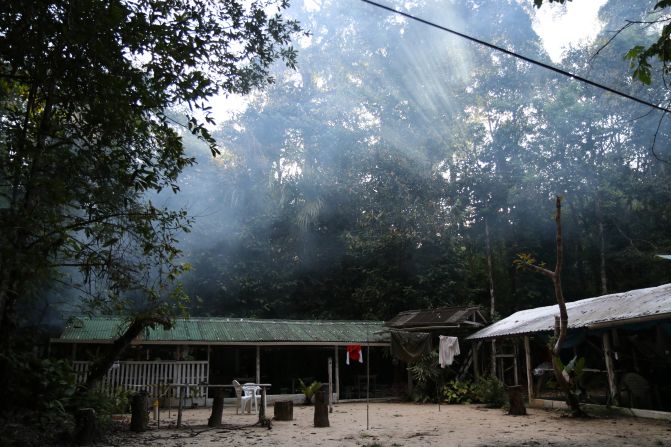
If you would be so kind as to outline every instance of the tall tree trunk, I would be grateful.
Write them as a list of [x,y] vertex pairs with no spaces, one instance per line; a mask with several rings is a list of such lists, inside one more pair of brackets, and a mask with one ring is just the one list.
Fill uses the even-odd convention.
[[[40,220],[35,215],[34,210],[40,207],[40,196],[41,188],[37,180],[43,156],[47,148],[47,141],[51,132],[55,101],[56,78],[50,75],[41,91],[43,96],[41,114],[35,136],[36,142],[32,156],[20,161],[30,166],[27,176],[22,174],[20,169],[12,180],[13,186],[9,220],[11,224],[10,235],[2,239],[11,246],[11,259],[7,259],[9,253],[0,253],[4,257],[2,265],[2,278],[0,278],[0,352],[9,352],[12,348],[17,325],[16,308],[19,299],[23,299],[27,293],[26,286],[31,278],[36,277],[43,273],[44,267],[35,267],[46,257],[46,253],[29,248],[31,237],[38,233],[33,222]],[[19,143],[24,151],[29,132],[30,116],[35,107],[39,90],[37,83],[32,83],[30,90]],[[51,54],[60,54],[60,50],[54,49]],[[23,190],[22,196],[18,190]]]
[[[492,254],[490,236],[489,228],[487,219],[485,217],[485,235],[486,253],[488,277],[489,283],[490,305],[490,320],[493,322],[495,318],[495,294],[493,272]],[[496,340],[491,340],[491,376],[496,378]]]
[[599,241],[600,267],[601,292],[602,296],[608,294],[607,279],[606,267],[605,246],[605,239],[603,217],[599,195],[597,190],[596,201],[596,215],[598,223]]
[[13,346],[15,333],[17,325],[16,316],[16,308],[18,297],[16,292],[19,287],[19,283],[11,278],[13,272],[9,271],[0,281],[0,353],[6,353],[11,351]]
[[167,317],[159,316],[137,316],[131,323],[124,333],[107,349],[103,356],[95,361],[91,367],[82,391],[93,389],[104,376],[112,365],[126,349],[130,346],[132,342],[145,328],[156,325],[161,325],[167,329],[171,327],[171,322]]
[[217,427],[221,426],[224,406],[224,392],[223,388],[213,388],[213,402],[212,407],[211,414],[208,420],[208,427]]
[[561,348],[567,334],[568,320],[568,316],[565,299],[563,293],[561,282],[561,274],[563,262],[563,247],[561,217],[561,196],[556,196],[556,213],[555,217],[556,229],[556,265],[554,271],[526,262],[518,262],[518,265],[532,270],[542,274],[548,277],[552,280],[554,288],[555,296],[559,309],[559,316],[555,317],[555,343],[550,349],[552,357],[553,367],[556,380],[560,388],[565,394],[567,404],[571,411],[573,416],[582,417],[586,415],[581,408],[577,397],[573,390],[570,382],[564,377],[562,365],[560,358]]

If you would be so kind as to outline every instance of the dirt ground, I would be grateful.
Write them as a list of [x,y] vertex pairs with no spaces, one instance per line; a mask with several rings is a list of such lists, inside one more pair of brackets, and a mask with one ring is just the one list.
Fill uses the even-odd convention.
[[[271,429],[251,425],[257,420],[255,415],[236,415],[234,409],[227,407],[224,413],[225,426],[209,430],[206,424],[210,409],[187,410],[183,418],[186,426],[179,430],[174,429],[175,413],[169,419],[167,411],[161,411],[162,429],[153,429],[140,435],[121,430],[112,435],[104,445],[125,446],[145,445],[160,447],[228,445],[235,446],[289,446],[293,447],[378,446],[570,446],[671,446],[671,422],[624,417],[596,417],[585,420],[576,420],[565,417],[558,411],[528,409],[529,416],[507,416],[503,410],[487,409],[477,405],[459,405],[441,406],[426,404],[398,403],[371,403],[369,409],[369,429],[367,429],[366,403],[339,403],[329,417],[331,427],[313,428],[314,407],[294,406],[294,421],[274,421]],[[268,416],[272,416],[273,410],[269,407]]]

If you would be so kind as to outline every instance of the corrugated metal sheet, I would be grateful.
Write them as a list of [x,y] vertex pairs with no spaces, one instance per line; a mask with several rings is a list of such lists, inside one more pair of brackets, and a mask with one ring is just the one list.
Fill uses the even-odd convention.
[[[388,334],[377,333],[384,329],[383,322],[379,321],[325,321],[303,320],[266,320],[223,318],[192,318],[177,320],[172,329],[166,331],[162,328],[148,329],[143,337],[146,342],[199,342],[226,343],[281,342],[302,344],[323,343],[389,343]],[[67,325],[58,341],[110,341],[120,334],[125,326],[122,319],[108,318],[73,318]]]
[[[642,319],[671,319],[671,283],[656,287],[634,290],[622,293],[613,294],[567,303],[568,319],[568,327],[573,328],[613,326]],[[559,314],[558,305],[553,305],[518,312],[483,329],[468,337],[468,339],[483,339],[550,331],[554,331],[554,317]]]

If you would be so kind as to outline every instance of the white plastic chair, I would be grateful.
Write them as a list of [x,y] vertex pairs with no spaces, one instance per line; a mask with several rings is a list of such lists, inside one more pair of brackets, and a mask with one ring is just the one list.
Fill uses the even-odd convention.
[[247,383],[242,386],[245,398],[249,399],[249,408],[248,413],[251,413],[252,407],[253,406],[255,415],[258,411],[259,401],[261,398],[260,392],[262,388],[257,385],[252,383]]
[[232,383],[234,387],[236,395],[236,414],[242,413],[244,414],[245,407],[247,407],[247,403],[251,401],[251,396],[248,396],[246,392],[243,391],[243,387],[237,380],[233,380]]

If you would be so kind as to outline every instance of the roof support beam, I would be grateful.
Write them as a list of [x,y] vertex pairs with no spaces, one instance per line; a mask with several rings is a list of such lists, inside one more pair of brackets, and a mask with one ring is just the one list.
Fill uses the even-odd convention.
[[526,371],[528,390],[528,396],[529,404],[535,398],[534,391],[534,387],[532,369],[532,365],[530,345],[530,341],[529,336],[524,336],[525,363],[526,367]]
[[609,404],[616,405],[617,393],[614,368],[612,356],[612,350],[609,336],[609,332],[604,332],[602,336],[603,346],[603,350],[604,354],[608,380],[610,398],[609,400]]
[[336,404],[339,400],[340,396],[340,390],[339,367],[339,360],[338,345],[334,346],[335,366],[335,400]]
[[256,383],[261,383],[261,362],[260,347],[258,344],[256,347]]

